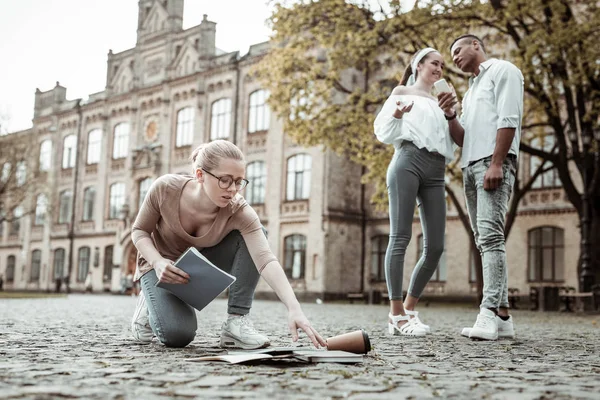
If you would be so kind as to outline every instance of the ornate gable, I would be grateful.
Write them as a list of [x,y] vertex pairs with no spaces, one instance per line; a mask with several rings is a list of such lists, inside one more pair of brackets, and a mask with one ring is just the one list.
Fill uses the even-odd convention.
[[121,93],[129,91],[133,88],[133,83],[134,73],[132,69],[130,64],[125,62],[121,66],[114,75],[110,83],[110,85],[115,93]]
[[143,23],[141,28],[144,35],[159,32],[164,30],[168,28],[168,18],[169,16],[167,10],[162,6],[160,2],[154,2],[154,3],[150,11],[146,17]]
[[174,72],[174,77],[180,77],[184,76],[189,75],[199,70],[199,59],[200,55],[193,45],[187,40],[186,40],[182,48],[177,56],[170,65],[170,69]]

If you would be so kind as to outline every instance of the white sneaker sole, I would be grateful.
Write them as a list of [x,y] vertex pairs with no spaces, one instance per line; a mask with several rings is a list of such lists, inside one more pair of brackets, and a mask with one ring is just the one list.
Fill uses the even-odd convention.
[[[498,330],[498,339],[514,339],[515,337],[514,331],[513,333],[511,333]],[[472,328],[466,327],[464,328],[463,328],[460,335],[468,338],[470,337],[470,333]],[[492,340],[496,340],[494,339],[489,339]]]
[[247,343],[240,340],[228,334],[222,333],[220,340],[220,348],[226,348],[243,349],[248,350],[259,349],[267,347],[270,345],[270,340],[263,343]]

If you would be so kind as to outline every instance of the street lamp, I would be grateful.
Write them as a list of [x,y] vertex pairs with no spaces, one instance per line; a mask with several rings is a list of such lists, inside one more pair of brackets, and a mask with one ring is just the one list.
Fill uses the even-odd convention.
[[[592,166],[591,164],[594,160],[592,156],[592,150],[595,154],[595,157],[598,157],[598,148],[591,150],[591,144],[592,136],[591,132],[583,132],[582,138],[583,148],[583,168],[582,217],[582,221],[581,256],[581,262],[580,286],[582,292],[590,292],[595,280],[593,268],[591,260],[591,242],[590,238],[591,232],[590,230],[591,220],[590,197],[588,179],[588,171]],[[594,137],[598,138],[598,133],[594,133]]]

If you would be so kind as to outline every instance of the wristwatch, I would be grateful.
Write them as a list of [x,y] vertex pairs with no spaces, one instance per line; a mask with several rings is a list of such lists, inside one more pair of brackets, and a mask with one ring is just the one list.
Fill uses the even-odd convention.
[[457,113],[456,110],[452,116],[447,116],[445,113],[444,116],[447,121],[450,121],[456,118],[457,117]]

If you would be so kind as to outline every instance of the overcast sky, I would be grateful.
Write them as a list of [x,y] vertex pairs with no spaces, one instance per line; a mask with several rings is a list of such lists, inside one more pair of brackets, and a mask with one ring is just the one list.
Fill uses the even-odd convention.
[[[36,88],[45,91],[54,87],[57,80],[67,88],[67,99],[86,98],[89,94],[105,90],[107,52],[112,49],[115,53],[134,47],[136,39],[138,0],[0,0],[0,112],[10,117],[9,132],[30,128],[33,115],[34,93]],[[208,14],[208,19],[217,23],[216,44],[221,50],[247,52],[249,45],[269,40],[270,31],[264,22],[271,14],[265,0],[185,0],[183,25],[184,29],[197,25],[201,22],[203,14]]]

